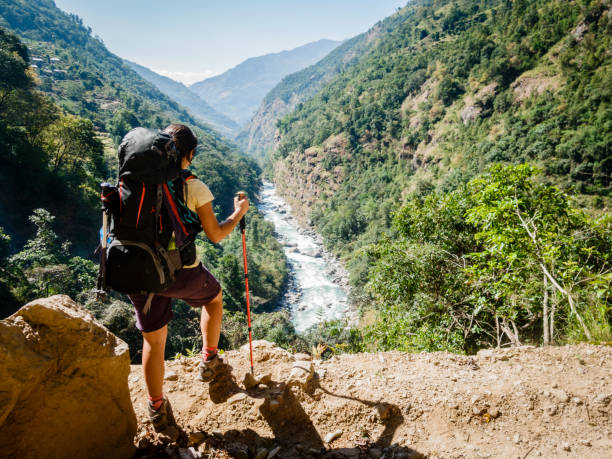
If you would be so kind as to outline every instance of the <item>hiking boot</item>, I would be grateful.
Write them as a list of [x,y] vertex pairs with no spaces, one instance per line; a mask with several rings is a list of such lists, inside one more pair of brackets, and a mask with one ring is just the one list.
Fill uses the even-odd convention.
[[175,420],[169,400],[164,397],[163,402],[159,409],[155,410],[150,403],[147,403],[149,419],[152,424],[155,431],[159,434],[167,437],[170,442],[177,441],[179,434],[178,427]]
[[219,355],[215,355],[211,360],[205,361],[200,361],[199,367],[199,371],[198,380],[205,382],[212,382],[220,376],[228,371],[228,366]]

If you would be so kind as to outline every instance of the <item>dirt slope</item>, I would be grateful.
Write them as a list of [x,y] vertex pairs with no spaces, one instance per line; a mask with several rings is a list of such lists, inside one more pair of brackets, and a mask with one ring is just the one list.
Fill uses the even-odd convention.
[[139,421],[139,456],[278,458],[318,457],[453,458],[512,458],[539,457],[612,458],[612,347],[585,345],[542,348],[525,347],[503,350],[483,350],[474,358],[446,353],[412,354],[396,352],[336,356],[327,361],[306,362],[304,354],[295,356],[266,342],[258,342],[255,351],[255,373],[271,375],[271,383],[246,391],[242,382],[244,373],[249,370],[248,349],[225,354],[233,367],[232,376],[217,384],[210,385],[195,381],[198,359],[167,361],[165,388],[183,432],[177,444],[163,446],[147,424],[144,406],[146,396],[141,366],[133,366],[129,379],[132,397]]

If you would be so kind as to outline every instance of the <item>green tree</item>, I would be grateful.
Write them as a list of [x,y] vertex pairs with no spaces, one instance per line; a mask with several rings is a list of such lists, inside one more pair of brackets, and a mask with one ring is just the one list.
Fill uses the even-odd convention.
[[85,168],[89,164],[93,164],[92,171],[97,173],[103,161],[103,147],[100,141],[96,138],[92,121],[70,115],[66,115],[47,127],[44,133],[42,142],[49,159],[49,165],[54,173],[63,169],[72,172]]
[[[557,188],[543,184],[537,180],[537,169],[527,164],[516,166],[493,166],[488,174],[471,182],[468,187],[476,205],[467,211],[467,221],[479,228],[475,238],[482,242],[484,251],[473,254],[474,263],[469,270],[473,280],[481,286],[486,285],[487,290],[502,304],[502,331],[515,343],[519,343],[519,333],[514,320],[529,307],[517,292],[524,290],[523,286],[527,280],[533,285],[539,283],[543,298],[547,297],[549,288],[554,289],[566,299],[570,314],[577,320],[586,338],[591,341],[592,334],[583,317],[583,310],[587,310],[587,304],[577,304],[577,300],[585,289],[599,288],[605,280],[609,280],[611,271],[610,256],[612,248],[610,235],[594,221],[583,212],[572,208],[568,197]],[[543,301],[542,311],[543,325],[548,342],[550,326],[547,302]]]

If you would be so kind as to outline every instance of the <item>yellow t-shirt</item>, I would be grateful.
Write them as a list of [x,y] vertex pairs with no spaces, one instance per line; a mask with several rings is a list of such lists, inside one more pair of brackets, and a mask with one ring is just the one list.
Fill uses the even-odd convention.
[[186,180],[187,205],[189,209],[195,212],[197,209],[206,204],[214,199],[213,195],[209,188],[201,181],[197,179]]
[[[186,188],[185,190],[187,198],[187,207],[194,212],[201,207],[214,199],[213,195],[209,188],[203,182],[197,179],[186,180]],[[174,233],[168,246],[168,251],[176,248]],[[198,266],[200,261],[197,255],[194,264],[188,266],[184,266],[184,268],[192,268]]]

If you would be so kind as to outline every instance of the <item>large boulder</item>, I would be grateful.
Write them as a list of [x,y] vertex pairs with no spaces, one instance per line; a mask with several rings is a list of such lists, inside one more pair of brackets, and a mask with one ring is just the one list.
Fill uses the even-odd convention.
[[33,457],[72,458],[130,458],[134,452],[133,438],[136,432],[137,423],[130,397],[127,378],[130,371],[130,360],[128,346],[95,320],[92,314],[72,301],[68,296],[58,295],[45,299],[40,299],[29,303],[0,323],[0,456],[26,458]]

